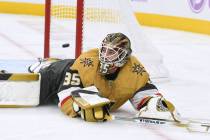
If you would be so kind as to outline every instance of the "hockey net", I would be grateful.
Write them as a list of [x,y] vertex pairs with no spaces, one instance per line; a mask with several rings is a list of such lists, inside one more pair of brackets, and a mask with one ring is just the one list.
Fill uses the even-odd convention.
[[158,51],[151,43],[142,32],[141,27],[137,21],[132,10],[130,0],[46,0],[45,29],[45,48],[44,57],[71,58],[77,57],[82,52],[87,50],[91,48],[97,48],[101,46],[101,42],[108,33],[121,32],[125,34],[130,38],[134,55],[138,57],[142,63],[143,63],[150,74],[152,79],[168,79],[168,75],[167,71],[163,65],[162,57]]

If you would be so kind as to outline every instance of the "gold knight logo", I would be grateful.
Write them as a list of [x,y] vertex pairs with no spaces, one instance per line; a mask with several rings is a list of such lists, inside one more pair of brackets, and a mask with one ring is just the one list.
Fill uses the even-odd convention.
[[144,68],[144,67],[139,64],[135,64],[134,62],[134,66],[131,68],[133,68],[132,72],[142,75],[143,75],[143,72],[146,72]]
[[83,58],[85,59],[80,59],[80,63],[82,63],[84,67],[89,66],[87,67],[92,66],[93,66],[93,60],[92,62],[91,58]]

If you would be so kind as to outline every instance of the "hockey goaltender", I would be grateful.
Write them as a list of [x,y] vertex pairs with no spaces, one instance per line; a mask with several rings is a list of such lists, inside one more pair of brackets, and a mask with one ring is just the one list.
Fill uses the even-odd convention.
[[[136,57],[132,56],[131,43],[128,37],[121,33],[111,33],[106,36],[102,42],[100,49],[93,49],[83,53],[76,60],[68,59],[61,60],[52,58],[40,60],[29,67],[29,74],[21,75],[13,75],[4,71],[0,71],[0,86],[2,87],[10,81],[9,85],[6,90],[1,93],[2,95],[7,94],[7,99],[3,100],[3,96],[0,96],[0,106],[7,106],[11,107],[15,106],[42,105],[50,103],[54,103],[58,105],[62,112],[70,117],[80,117],[86,121],[96,122],[110,120],[112,119],[111,111],[115,111],[127,101],[129,100],[135,109],[141,112],[147,111],[148,107],[152,101],[152,104],[158,112],[169,112],[172,116],[176,116],[176,112],[175,107],[160,94],[157,88],[150,80],[149,75],[141,63],[137,59]],[[15,96],[12,89],[12,85],[19,88],[26,89],[30,89],[30,92],[22,90],[18,95],[18,90],[15,90]],[[25,76],[26,79],[31,76],[33,80],[28,82],[18,82]]]

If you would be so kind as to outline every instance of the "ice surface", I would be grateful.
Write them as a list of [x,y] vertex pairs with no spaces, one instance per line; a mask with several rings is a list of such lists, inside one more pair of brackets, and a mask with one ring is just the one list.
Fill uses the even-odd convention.
[[[40,107],[28,108],[18,108],[14,109],[10,108],[4,108],[0,109],[0,123],[1,127],[0,132],[0,140],[51,140],[66,139],[64,140],[83,139],[99,140],[114,139],[125,140],[129,139],[154,140],[181,140],[185,139],[192,140],[210,140],[210,134],[192,133],[187,132],[185,129],[180,128],[137,125],[133,123],[115,121],[103,123],[88,123],[78,119],[71,119],[61,113],[57,106],[38,106]],[[166,98],[170,100],[174,103],[181,114],[186,117],[201,118],[205,118],[210,119],[210,94],[209,90],[210,84],[210,36],[171,30],[143,27],[146,33],[160,51],[164,57],[164,62],[170,73],[170,81],[163,83],[157,83],[157,85]],[[43,19],[39,17],[4,15],[0,15],[0,68],[6,69],[10,71],[22,72],[26,72],[26,67],[38,57],[43,56],[43,35],[42,31],[43,27]],[[123,107],[113,114],[131,116],[136,113],[133,109],[130,103],[126,103]]]

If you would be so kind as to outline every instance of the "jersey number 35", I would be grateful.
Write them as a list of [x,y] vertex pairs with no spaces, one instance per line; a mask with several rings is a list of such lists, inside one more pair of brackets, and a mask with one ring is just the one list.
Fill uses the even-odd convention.
[[66,73],[63,85],[66,86],[70,85],[75,86],[79,86],[81,82],[80,77],[78,73],[74,73],[66,72]]

